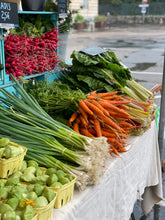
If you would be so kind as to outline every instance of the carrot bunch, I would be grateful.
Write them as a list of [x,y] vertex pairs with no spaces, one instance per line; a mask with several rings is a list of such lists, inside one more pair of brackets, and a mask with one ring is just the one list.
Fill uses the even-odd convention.
[[129,100],[125,100],[117,91],[113,92],[101,93],[96,93],[96,91],[92,91],[86,98],[87,99],[79,101],[78,111],[74,113],[69,119],[68,126],[73,128],[76,132],[89,137],[100,137],[104,136],[107,137],[107,142],[110,144],[109,151],[112,155],[112,153],[119,155],[119,152],[125,152],[126,143],[125,139],[127,139],[128,135],[133,127],[132,123],[130,123],[132,116],[124,110],[128,108],[126,105],[131,102]]

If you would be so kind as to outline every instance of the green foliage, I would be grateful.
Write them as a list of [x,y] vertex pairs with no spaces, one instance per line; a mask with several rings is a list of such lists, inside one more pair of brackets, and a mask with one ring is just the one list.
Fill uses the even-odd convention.
[[97,15],[99,16],[95,16],[94,21],[97,22],[103,22],[107,21],[107,17],[104,15]]
[[19,16],[19,27],[13,28],[15,29],[10,29],[10,33],[13,34],[17,34],[21,36],[22,35],[29,35],[33,37],[39,37],[44,33],[48,32],[52,30],[54,26],[53,25],[50,21],[50,17],[49,15],[43,16],[38,14],[38,15],[33,14],[35,15],[29,14],[31,15],[24,14]]
[[85,21],[83,16],[79,14],[77,14],[74,19],[75,23],[83,23]]

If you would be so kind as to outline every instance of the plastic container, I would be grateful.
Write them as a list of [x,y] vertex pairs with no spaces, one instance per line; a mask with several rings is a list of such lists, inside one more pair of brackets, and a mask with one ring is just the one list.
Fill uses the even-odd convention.
[[54,205],[56,199],[56,195],[55,197],[47,206],[40,208],[34,208],[35,213],[36,211],[37,216],[37,220],[48,220],[52,217],[53,213]]
[[3,2],[8,2],[17,3],[17,6],[18,8],[21,0],[0,0]]
[[0,178],[6,178],[20,169],[21,169],[22,163],[24,159],[24,157],[27,151],[27,148],[24,147],[13,142],[10,142],[10,144],[12,144],[14,146],[18,147],[22,147],[24,150],[24,152],[16,157],[11,158],[7,159],[4,159],[0,158]]
[[75,177],[72,181],[64,185],[60,188],[56,189],[58,188],[51,187],[49,188],[53,189],[56,194],[56,198],[54,206],[57,210],[58,209],[60,208],[68,202],[73,198],[74,187],[76,180],[76,179]]
[[25,11],[42,11],[44,10],[45,0],[21,0],[22,5],[22,9]]

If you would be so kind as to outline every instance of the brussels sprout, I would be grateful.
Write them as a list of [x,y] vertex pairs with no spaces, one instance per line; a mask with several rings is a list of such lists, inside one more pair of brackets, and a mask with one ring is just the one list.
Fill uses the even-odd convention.
[[64,176],[70,180],[68,181],[72,181],[74,179],[72,175],[71,174],[67,174]]
[[41,184],[37,183],[35,184],[34,185],[34,192],[38,195],[36,196],[40,196],[41,195],[43,190],[43,186]]
[[29,184],[28,186],[27,184],[27,188],[28,192],[34,191],[34,185],[33,184]]
[[55,192],[51,189],[47,187],[46,187],[43,189],[42,196],[47,197],[45,198],[49,201],[47,202],[51,202],[55,197]]
[[58,189],[62,187],[63,185],[59,182],[55,182],[49,187],[52,187]]
[[18,208],[21,208],[22,209],[26,207],[27,203],[29,200],[30,199],[25,198],[21,198],[19,201]]
[[11,205],[5,204],[4,203],[0,205],[0,212],[2,215],[7,211],[13,211],[13,209],[9,206]]
[[49,177],[48,175],[44,175],[40,176],[35,177],[34,181],[33,179],[33,183],[38,183],[42,185],[42,184],[46,184],[46,182]]
[[55,182],[59,181],[58,180],[58,178],[56,174],[51,174],[48,179],[47,178],[46,185],[48,185],[49,186]]
[[23,159],[22,165],[20,171],[23,172],[24,172],[24,171],[27,167],[27,162],[24,160]]
[[43,171],[38,167],[37,166],[35,175],[37,176],[41,176],[43,173]]
[[0,200],[4,200],[7,199],[8,195],[8,191],[3,187],[4,188],[0,188]]
[[19,185],[15,185],[17,186],[12,187],[11,191],[8,193],[10,197],[15,197],[20,198],[18,199],[24,198],[25,194],[29,193],[28,192],[25,186]]
[[4,154],[5,148],[0,148],[0,158],[2,158]]
[[65,184],[66,184],[70,182],[68,178],[64,177],[60,177],[59,179],[60,183],[64,185]]
[[27,205],[22,213],[21,217],[22,219],[23,220],[30,220],[34,217],[35,213],[35,212],[32,206],[31,205]]
[[2,216],[2,220],[15,220],[16,218],[16,214],[14,210],[9,210],[5,212]]
[[19,199],[15,197],[11,198],[9,198],[6,203],[6,204],[10,205],[13,209],[14,211],[17,207],[19,202]]
[[16,171],[16,172],[9,176],[9,178],[19,178],[22,174],[22,172],[18,171]]
[[2,186],[3,188],[7,180],[5,179],[0,179],[0,189]]
[[23,153],[24,151],[25,150],[21,147],[17,147],[10,145],[8,145],[5,149],[3,156],[7,159],[10,158],[15,157]]
[[45,173],[47,175],[55,174],[57,170],[54,168],[48,168]]
[[6,183],[5,186],[13,186],[18,184],[19,182],[19,178],[18,177],[16,178],[9,178]]
[[5,138],[0,138],[0,147],[4,147],[8,145],[10,141],[9,139],[4,137]]
[[11,190],[13,186],[5,186],[3,189],[7,191],[9,193]]
[[22,209],[16,209],[15,211],[16,215],[20,217],[21,218],[23,211]]
[[34,192],[29,192],[26,197],[28,199],[32,201],[33,201],[37,198],[37,194]]
[[58,178],[66,176],[65,175],[65,174],[63,170],[58,170],[57,169],[56,174],[58,177]]
[[21,220],[21,217],[18,215],[16,215],[16,219],[14,220]]
[[44,206],[48,205],[48,200],[43,196],[39,196],[34,202],[37,206],[36,205],[37,208],[44,207]]
[[27,163],[28,167],[33,167],[37,168],[38,167],[38,163],[37,162],[33,160],[29,160]]
[[27,173],[23,174],[20,178],[21,181],[25,182],[29,182],[30,183],[34,181],[35,179],[35,175],[31,173],[29,174],[25,174]]
[[35,174],[36,170],[36,168],[34,167],[27,167],[24,171],[23,173],[28,175],[29,174]]

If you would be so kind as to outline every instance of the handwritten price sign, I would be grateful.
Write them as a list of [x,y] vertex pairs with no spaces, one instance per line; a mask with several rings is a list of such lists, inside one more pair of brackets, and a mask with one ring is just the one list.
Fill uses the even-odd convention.
[[17,7],[17,3],[9,2],[1,2],[0,0],[0,25],[1,29],[3,26],[3,28],[8,27],[17,27],[19,26],[18,11]]
[[62,18],[65,17],[63,18],[67,17],[67,0],[58,0],[58,12],[59,18]]

